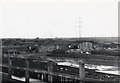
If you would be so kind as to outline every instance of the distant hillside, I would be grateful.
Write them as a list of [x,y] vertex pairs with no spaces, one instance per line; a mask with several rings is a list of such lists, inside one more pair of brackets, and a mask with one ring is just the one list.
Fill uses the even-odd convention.
[[[62,38],[65,40],[73,41],[80,40],[84,40],[89,41],[87,40],[91,41],[95,40],[96,41],[109,42],[118,42],[118,37],[85,37],[81,38]],[[119,37],[119,39],[120,39],[120,38]]]
[[53,44],[65,44],[74,43],[78,43],[82,41],[90,41],[102,43],[107,43],[105,42],[109,43],[118,42],[119,44],[118,39],[118,37],[86,37],[82,38],[50,38],[42,39],[42,38],[28,39],[14,38],[10,39],[12,38],[2,39],[2,44],[5,45],[17,45],[18,43],[18,45],[22,43],[24,43],[24,44],[28,42],[28,43],[32,43],[30,42],[35,43],[36,43],[40,45],[43,44],[41,45],[46,45],[50,44],[48,45]]

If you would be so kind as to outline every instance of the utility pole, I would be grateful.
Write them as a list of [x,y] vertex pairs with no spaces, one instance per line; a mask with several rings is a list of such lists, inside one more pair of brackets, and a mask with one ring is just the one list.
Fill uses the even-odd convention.
[[81,38],[82,37],[81,32],[81,22],[82,24],[81,19],[79,16],[78,24],[79,34],[79,38]]
[[74,26],[78,28],[78,37],[81,38],[82,37],[81,33],[82,35],[81,30],[81,25],[82,21],[81,23],[81,18],[79,17],[77,22],[75,23],[78,23],[78,26]]

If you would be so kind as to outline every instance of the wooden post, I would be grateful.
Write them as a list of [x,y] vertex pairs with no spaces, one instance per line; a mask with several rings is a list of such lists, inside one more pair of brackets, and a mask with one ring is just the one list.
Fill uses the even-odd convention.
[[[84,79],[85,75],[85,70],[83,61],[80,61],[79,64],[79,74],[80,80],[85,80]],[[80,83],[84,83],[81,81],[80,81]]]
[[25,74],[25,82],[28,83],[29,83],[29,62],[27,58],[25,60],[26,67]]
[[[48,72],[52,72],[53,66],[53,62],[51,61],[49,61],[47,67],[48,65]],[[48,82],[52,83],[53,82],[53,78],[52,75],[48,74]]]
[[47,81],[47,76],[44,72],[43,75],[43,81]]
[[41,80],[44,81],[43,74],[42,72],[41,76]]
[[8,67],[9,65],[8,72],[8,78],[11,79],[12,77],[12,61],[10,56],[8,54]]

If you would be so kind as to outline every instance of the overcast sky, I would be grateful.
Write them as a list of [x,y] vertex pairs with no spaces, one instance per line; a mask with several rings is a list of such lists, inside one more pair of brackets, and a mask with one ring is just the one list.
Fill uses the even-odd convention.
[[[76,2],[72,1],[74,2],[69,2],[70,1],[64,2],[39,2],[28,2],[30,1],[24,2],[14,2],[2,3],[2,5],[0,8],[1,14],[1,22],[2,26],[1,30],[2,34],[1,33],[0,37],[5,38],[34,38],[38,37],[42,38],[66,37],[79,37],[79,32],[81,32],[81,36],[84,37],[97,37],[104,36],[102,37],[109,36],[118,36],[118,7],[117,3],[113,1],[99,2],[92,1],[94,2]],[[79,20],[81,21],[80,25],[81,27],[80,31],[79,28]]]

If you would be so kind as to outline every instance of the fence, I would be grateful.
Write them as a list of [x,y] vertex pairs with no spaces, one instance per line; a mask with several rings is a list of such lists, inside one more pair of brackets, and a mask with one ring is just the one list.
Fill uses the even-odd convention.
[[[85,71],[84,64],[81,60],[79,63],[79,73],[78,71],[79,75],[79,76],[68,74],[56,72],[53,71],[53,66],[54,68],[53,64],[56,62],[52,61],[47,61],[47,70],[42,70],[38,68],[35,69],[30,67],[30,63],[29,58],[22,58],[20,59],[24,59],[25,67],[22,67],[13,65],[13,63],[17,63],[13,61],[15,60],[11,59],[14,57],[7,56],[8,60],[8,78],[11,79],[12,79],[12,69],[14,68],[18,68],[22,70],[25,70],[25,82],[28,83],[30,82],[29,72],[32,71],[33,72],[37,72],[45,74],[43,75],[47,74],[49,76],[46,76],[48,80],[48,82],[52,83],[53,81],[53,76],[58,76],[68,78],[77,80],[84,81],[85,77]],[[23,65],[22,63],[21,65]],[[3,65],[4,67],[4,64]]]

